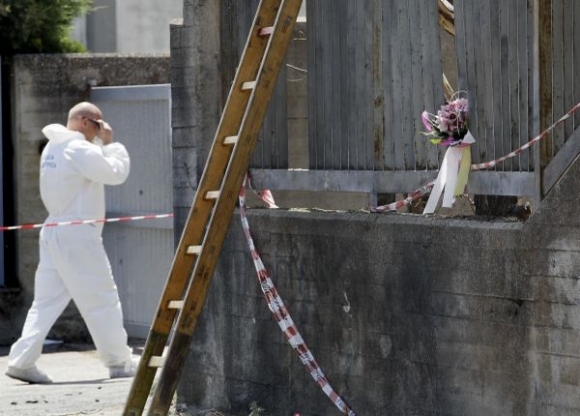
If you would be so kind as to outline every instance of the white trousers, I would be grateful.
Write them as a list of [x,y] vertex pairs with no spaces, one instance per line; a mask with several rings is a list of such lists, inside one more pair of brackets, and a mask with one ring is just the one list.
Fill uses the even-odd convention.
[[127,344],[127,335],[123,325],[123,319],[120,301],[107,256],[102,243],[101,227],[92,224],[57,227],[48,227],[41,230],[39,242],[40,250],[40,260],[35,277],[35,285],[34,300],[27,316],[21,336],[11,347],[8,365],[20,368],[28,368],[34,365],[41,354],[44,341],[50,329],[72,299],[79,310],[89,330],[101,360],[105,366],[123,365],[131,359],[131,351]]

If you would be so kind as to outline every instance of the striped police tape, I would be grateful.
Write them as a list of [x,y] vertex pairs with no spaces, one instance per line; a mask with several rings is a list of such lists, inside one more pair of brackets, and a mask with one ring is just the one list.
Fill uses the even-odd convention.
[[[580,102],[573,107],[562,117],[534,138],[519,148],[502,157],[487,162],[471,165],[471,171],[488,169],[494,167],[499,163],[516,156],[544,138],[555,128],[570,117],[574,113],[580,110]],[[420,188],[408,194],[407,198],[385,205],[374,207],[370,207],[369,211],[373,213],[379,213],[392,211],[396,211],[401,208],[408,205],[413,201],[421,197],[425,194],[431,191],[435,183],[435,179]]]
[[[297,351],[300,359],[314,380],[340,411],[345,415],[352,416],[357,416],[338,394],[334,391],[294,323],[263,263],[260,255],[256,248],[251,234],[245,206],[245,189],[248,185],[251,189],[251,179],[246,175],[239,196],[239,208],[242,225],[255,267],[262,292],[275,319],[293,349]],[[266,190],[257,193],[269,208],[277,208],[270,191]]]
[[168,214],[154,214],[134,216],[126,216],[114,218],[98,219],[78,220],[32,224],[28,224],[12,226],[1,226],[0,231],[24,230],[45,227],[51,227],[73,225],[79,225],[99,223],[105,223],[129,221],[160,219],[173,217],[174,214],[170,213]]

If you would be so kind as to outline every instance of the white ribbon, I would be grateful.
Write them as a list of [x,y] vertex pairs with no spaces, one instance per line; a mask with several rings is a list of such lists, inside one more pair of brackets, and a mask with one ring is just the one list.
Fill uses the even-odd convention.
[[422,214],[431,214],[435,212],[442,193],[443,193],[443,198],[441,206],[447,208],[451,208],[455,200],[454,192],[456,188],[459,170],[466,147],[476,142],[473,136],[469,131],[459,145],[448,148],[446,152],[438,175],[424,210]]

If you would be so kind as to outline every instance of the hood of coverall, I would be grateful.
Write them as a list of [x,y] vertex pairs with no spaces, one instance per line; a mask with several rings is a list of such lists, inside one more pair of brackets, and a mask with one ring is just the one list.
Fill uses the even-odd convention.
[[82,133],[68,129],[64,126],[60,124],[51,124],[43,128],[42,132],[50,141],[59,142],[65,141],[73,139],[86,139]]

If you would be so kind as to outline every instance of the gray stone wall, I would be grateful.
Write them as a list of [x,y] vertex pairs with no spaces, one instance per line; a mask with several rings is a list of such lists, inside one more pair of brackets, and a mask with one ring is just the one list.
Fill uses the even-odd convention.
[[[284,210],[251,210],[249,218],[256,245],[293,319],[334,389],[361,415],[533,415],[580,414],[579,386],[580,314],[578,309],[580,265],[580,221],[576,214],[580,201],[580,164],[578,160],[527,222],[499,218],[492,220],[455,217]],[[251,257],[236,213],[229,231],[178,389],[178,400],[191,408],[212,409],[228,414],[247,416],[252,401],[266,409],[264,414],[277,415],[327,416],[340,413],[308,374],[277,325],[261,293]],[[176,59],[172,64],[172,78],[183,83],[174,87],[174,113],[188,117],[182,126],[174,126],[174,133],[190,135],[190,143],[174,152],[174,161],[191,161],[191,170],[175,168],[176,230],[179,235],[199,177],[208,136],[212,136],[219,118],[215,111],[216,92],[199,84],[199,71],[219,71],[217,30],[211,33],[202,30],[205,19],[215,23],[217,9],[206,1],[185,0],[183,26],[174,28]]]
[[[576,214],[580,201],[580,165],[577,161],[528,222],[431,217],[414,215],[251,210],[249,219],[256,244],[293,319],[330,382],[359,415],[521,415],[580,414],[579,388],[580,312],[578,307],[580,268],[580,221]],[[255,401],[270,414],[330,415],[340,414],[308,374],[276,324],[261,293],[249,251],[236,212],[178,390],[179,400],[203,409],[214,408],[232,415],[248,415],[250,403]]]
[[174,206],[176,237],[176,245],[186,219],[205,165],[205,159],[213,142],[215,132],[219,122],[223,103],[221,99],[222,81],[220,73],[220,39],[219,30],[208,30],[208,27],[219,27],[219,2],[184,0],[184,19],[171,22],[171,46],[172,126],[172,137],[174,184]]
[[[21,55],[14,58],[11,73],[11,90],[12,135],[15,197],[14,202],[17,224],[44,222],[46,213],[39,196],[38,183],[40,148],[43,138],[41,130],[45,125],[56,122],[65,124],[69,108],[78,102],[89,99],[91,86],[136,85],[169,83],[169,55],[126,56],[101,54],[97,55]],[[6,314],[0,315],[0,320],[9,321],[12,331],[0,331],[0,344],[9,344],[19,335],[28,305],[31,303],[34,283],[34,274],[38,260],[38,230],[19,231],[15,236],[17,258],[13,260],[17,265],[17,276],[11,278],[21,289],[20,294],[0,292],[0,311],[3,303],[10,304]],[[64,339],[86,338],[87,333],[74,308],[70,308],[59,321],[50,335]],[[20,300],[21,307],[14,307],[15,297]]]

